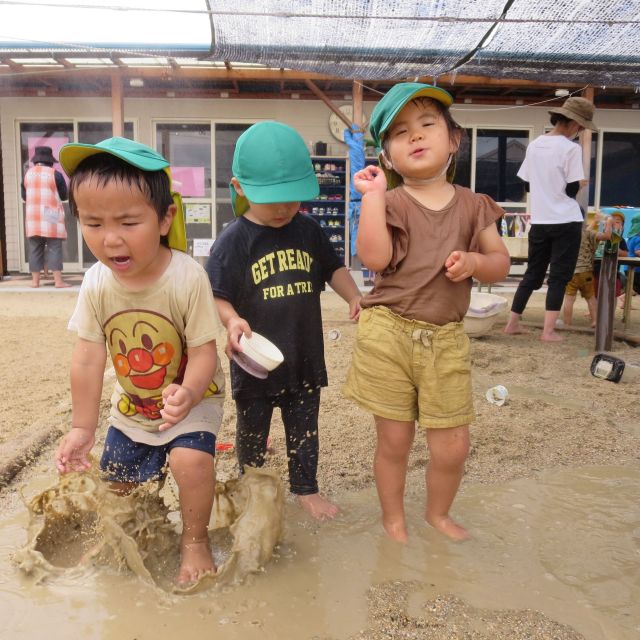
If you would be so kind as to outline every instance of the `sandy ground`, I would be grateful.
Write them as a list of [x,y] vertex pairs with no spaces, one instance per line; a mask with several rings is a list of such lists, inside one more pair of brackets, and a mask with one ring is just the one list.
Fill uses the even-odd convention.
[[[527,336],[507,336],[502,333],[503,318],[486,337],[472,340],[474,391],[477,419],[472,429],[472,448],[462,489],[476,483],[490,484],[529,476],[552,468],[610,464],[637,467],[640,454],[640,411],[630,386],[602,381],[591,376],[589,370],[594,348],[594,334],[567,332],[563,343],[550,345],[539,342],[540,329],[533,328]],[[51,456],[52,444],[43,444],[43,434],[55,437],[70,422],[68,366],[74,336],[66,330],[66,323],[74,304],[77,292],[35,292],[21,293],[0,291],[0,332],[3,342],[0,374],[4,389],[0,403],[0,467],[5,466],[27,445],[40,450],[42,457]],[[346,319],[345,305],[330,292],[323,299],[325,330],[337,329],[342,333],[338,341],[325,341],[330,387],[323,391],[320,422],[321,453],[319,479],[321,490],[330,496],[372,485],[373,430],[371,417],[343,399],[339,391],[347,371],[356,327]],[[359,637],[372,639],[422,637],[407,617],[386,615],[406,598],[405,587],[388,585],[371,592],[372,625]],[[555,623],[534,612],[511,613],[506,621],[502,612],[482,613],[490,616],[497,638],[565,639],[582,637],[572,630]],[[469,612],[465,604],[449,597],[435,603],[434,616],[462,631]],[[423,496],[423,470],[427,457],[423,438],[417,439],[411,460],[407,492]],[[287,480],[282,427],[277,421],[273,430],[275,453],[268,462]],[[485,390],[500,383],[510,390],[510,402],[501,408],[490,404],[484,399]],[[226,416],[218,440],[233,442],[233,406],[228,398]],[[543,296],[533,296],[524,320],[541,323]],[[640,364],[640,352],[623,343],[615,343],[616,356]],[[224,478],[235,474],[233,455],[220,455],[218,473]],[[575,324],[586,328],[585,305],[579,300],[575,309]],[[0,501],[10,499],[17,481],[0,491]],[[486,638],[469,630],[469,635],[451,635],[447,637]],[[640,312],[635,310],[634,328],[639,332]],[[29,467],[17,478],[24,479]]]

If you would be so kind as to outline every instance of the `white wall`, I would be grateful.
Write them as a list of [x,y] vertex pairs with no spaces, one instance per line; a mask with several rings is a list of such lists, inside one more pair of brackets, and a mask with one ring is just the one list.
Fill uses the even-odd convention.
[[[164,99],[126,99],[124,108],[125,118],[134,121],[136,139],[151,146],[153,121],[158,119],[227,122],[251,122],[263,119],[279,120],[297,129],[307,142],[324,141],[329,144],[329,154],[346,155],[346,147],[333,138],[328,127],[329,109],[321,101],[293,100],[184,99],[168,98]],[[111,101],[107,98],[74,99],[70,98],[0,98],[0,108],[7,249],[7,266],[10,271],[20,269],[19,229],[22,224],[19,206],[19,182],[21,174],[19,155],[19,121],[109,120],[111,116]],[[531,128],[533,136],[541,134],[550,120],[546,107],[518,107],[508,108],[469,104],[456,104],[452,109],[454,117],[464,127],[478,126],[482,127]],[[598,110],[594,120],[600,128],[640,132],[640,110]],[[365,114],[370,115],[374,102],[367,102],[364,108]],[[347,103],[336,101],[338,105]]]

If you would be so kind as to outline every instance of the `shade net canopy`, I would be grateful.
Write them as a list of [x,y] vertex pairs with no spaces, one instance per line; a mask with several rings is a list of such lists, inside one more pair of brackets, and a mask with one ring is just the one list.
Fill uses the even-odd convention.
[[360,79],[401,79],[416,76],[438,76],[451,73],[599,84],[640,85],[640,1],[607,0],[311,0],[292,2],[277,0],[216,0],[212,14],[214,32],[212,57],[250,62]]
[[166,0],[137,0],[110,4],[104,0],[0,0],[0,49],[32,51],[76,50],[103,53],[128,50],[152,53],[185,51],[211,62],[247,63],[361,80],[397,80],[416,77],[435,79],[446,74],[480,75],[544,81],[640,87],[640,0],[417,0],[181,0],[180,4]]

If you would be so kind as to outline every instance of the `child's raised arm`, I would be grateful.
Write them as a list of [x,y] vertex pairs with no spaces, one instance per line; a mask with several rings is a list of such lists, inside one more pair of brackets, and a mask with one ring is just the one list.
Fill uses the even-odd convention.
[[383,271],[389,264],[392,257],[392,238],[391,233],[386,223],[386,207],[385,196],[387,185],[385,174],[379,167],[368,166],[354,174],[354,187],[363,194],[356,246],[357,254],[364,265],[374,271]]
[[55,464],[60,473],[86,470],[91,466],[87,457],[95,441],[95,432],[97,428],[104,373],[106,361],[106,347],[104,343],[97,343],[78,338],[72,355],[71,366],[72,427],[61,441],[55,454]]
[[453,251],[445,261],[446,275],[454,282],[460,282],[470,277],[484,283],[495,282],[503,279],[508,275],[510,268],[510,259],[508,251],[494,224],[491,224],[480,232],[478,238],[480,252]]

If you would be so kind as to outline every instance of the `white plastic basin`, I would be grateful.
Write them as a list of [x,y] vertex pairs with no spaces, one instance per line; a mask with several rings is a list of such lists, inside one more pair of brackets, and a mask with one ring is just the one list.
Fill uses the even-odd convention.
[[501,296],[489,293],[476,292],[472,292],[469,308],[464,318],[464,328],[466,333],[471,337],[478,337],[486,335],[492,328],[499,316],[507,307],[507,299]]

